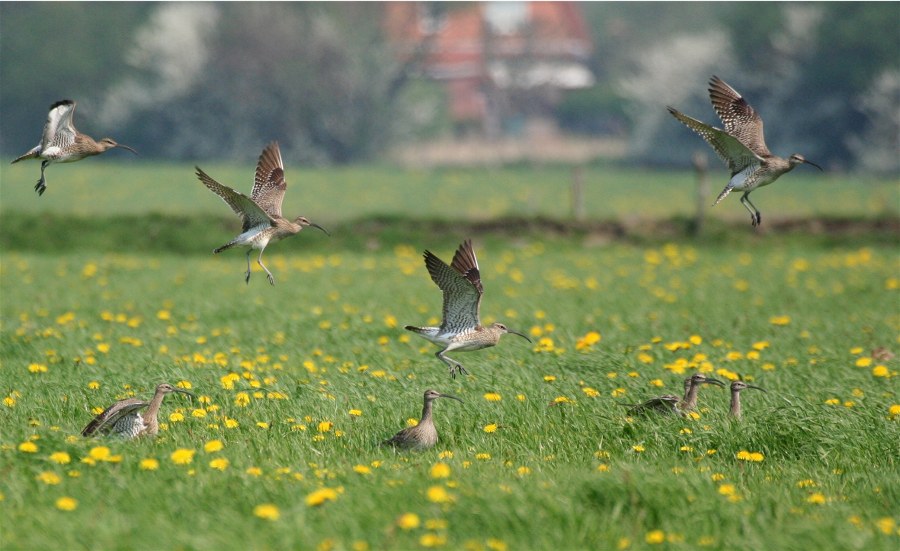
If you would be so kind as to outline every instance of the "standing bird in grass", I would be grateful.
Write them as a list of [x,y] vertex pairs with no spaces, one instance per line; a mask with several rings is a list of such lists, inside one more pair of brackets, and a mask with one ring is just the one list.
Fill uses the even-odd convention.
[[40,143],[29,151],[13,160],[11,164],[27,159],[42,159],[40,178],[34,188],[40,196],[46,189],[44,171],[51,163],[65,163],[79,161],[86,157],[100,154],[112,148],[119,147],[136,154],[135,150],[128,146],[116,142],[110,138],[104,138],[97,142],[90,137],[76,130],[73,124],[73,116],[76,103],[71,100],[62,100],[51,105]]
[[245,280],[248,285],[251,273],[250,256],[253,249],[259,249],[258,263],[266,273],[270,284],[274,285],[275,281],[274,277],[262,261],[263,252],[268,244],[296,234],[308,226],[314,227],[329,235],[325,229],[302,216],[298,217],[292,222],[282,216],[282,204],[287,185],[284,176],[284,168],[278,142],[271,142],[262,152],[257,165],[254,182],[250,197],[223,185],[215,181],[197,166],[196,174],[204,185],[223,199],[242,220],[242,233],[226,244],[214,250],[216,254],[236,246],[249,246],[247,253],[247,270]]
[[450,266],[428,250],[424,252],[425,265],[432,279],[443,292],[443,319],[440,327],[425,327],[405,326],[405,328],[442,347],[435,355],[449,367],[451,376],[455,378],[457,373],[469,374],[459,362],[444,355],[452,351],[472,351],[494,346],[498,343],[502,335],[508,333],[515,334],[531,342],[526,335],[510,329],[502,323],[494,323],[486,327],[481,325],[479,312],[483,289],[476,257],[470,240],[466,240],[457,250]]
[[730,415],[739,420],[740,420],[742,415],[740,395],[741,391],[748,388],[754,389],[766,392],[763,388],[753,385],[752,385],[740,380],[736,380],[731,383],[731,392]]
[[714,75],[710,80],[709,94],[713,107],[725,126],[725,130],[713,127],[687,116],[671,107],[666,107],[672,115],[708,142],[731,171],[731,179],[715,201],[714,206],[720,202],[733,190],[744,192],[740,200],[751,215],[751,222],[754,227],[761,223],[761,213],[749,199],[749,194],[757,188],[771,184],[781,176],[800,164],[809,164],[821,170],[820,166],[807,160],[800,154],[792,154],[787,160],[772,154],[765,144],[762,119],[744,98],[733,88]]
[[424,394],[424,404],[421,419],[417,425],[403,429],[389,439],[381,443],[385,445],[403,449],[425,449],[433,447],[438,442],[438,434],[432,418],[433,401],[439,398],[448,398],[462,402],[462,400],[454,396],[440,393],[434,390],[426,390]]
[[[158,413],[165,395],[175,392],[185,394],[194,398],[194,394],[166,383],[162,383],[156,387],[155,394],[149,402],[136,398],[130,398],[118,401],[98,415],[83,429],[82,436],[89,437],[97,434],[110,435],[130,439],[146,435],[154,436],[159,432]],[[148,410],[142,414],[138,412],[144,408]]]
[[699,387],[704,384],[713,384],[724,387],[726,385],[721,381],[707,377],[701,373],[696,373],[684,380],[684,396],[680,400],[676,395],[668,394],[653,398],[639,404],[621,404],[630,408],[628,413],[632,414],[652,411],[657,413],[668,414],[687,415],[697,407]]

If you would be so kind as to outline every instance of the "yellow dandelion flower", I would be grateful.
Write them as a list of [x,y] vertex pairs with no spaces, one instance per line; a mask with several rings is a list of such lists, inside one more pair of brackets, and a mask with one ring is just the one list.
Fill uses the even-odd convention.
[[207,453],[212,453],[220,451],[224,448],[224,443],[220,440],[210,440],[204,444],[204,451]]
[[44,373],[48,371],[48,367],[46,365],[37,363],[31,363],[28,367],[28,371],[32,373]]
[[475,458],[479,460],[489,460],[491,459],[491,455],[487,453],[479,453],[475,455]]
[[868,367],[873,363],[873,359],[870,357],[859,357],[855,362],[856,367]]
[[76,509],[78,505],[78,501],[76,499],[69,497],[61,497],[56,500],[55,505],[57,508],[63,511],[72,511]]
[[397,518],[396,522],[397,526],[403,530],[407,531],[415,529],[420,526],[420,518],[417,514],[413,513],[404,513]]
[[722,495],[727,496],[735,495],[736,491],[734,484],[721,484],[718,489],[718,493]]
[[810,495],[806,500],[808,503],[815,504],[824,504],[826,501],[826,497],[822,494],[817,492]]
[[184,421],[185,418],[183,414],[179,412],[174,412],[169,415],[169,421],[173,423],[180,422]]
[[778,316],[774,316],[770,317],[769,321],[772,325],[783,326],[790,324],[791,320],[790,316],[786,315],[782,315]]
[[317,429],[318,431],[322,433],[331,431],[333,427],[333,423],[329,421],[323,421],[318,424]]
[[886,535],[891,535],[895,532],[896,523],[894,519],[890,517],[882,517],[876,521],[876,525],[881,532]]
[[430,476],[437,479],[442,478],[448,478],[451,474],[451,468],[447,464],[442,462],[438,462],[433,465],[430,470]]
[[524,476],[529,474],[531,473],[531,469],[529,467],[525,466],[519,466],[517,470],[517,474],[520,476]]
[[170,454],[170,460],[174,463],[179,465],[190,464],[196,451],[191,449],[179,448]]
[[444,535],[440,535],[430,532],[422,535],[419,541],[420,545],[427,548],[438,547],[445,545],[447,541],[447,537]]
[[428,500],[434,503],[447,503],[452,502],[453,498],[446,490],[443,486],[432,486],[427,489],[426,496]]
[[649,532],[645,535],[645,539],[646,543],[651,544],[662,544],[665,540],[665,532],[661,530],[654,530]]
[[353,471],[359,474],[361,474],[366,475],[371,473],[371,468],[368,466],[360,464],[358,464],[353,467]]
[[159,461],[154,458],[145,458],[140,461],[139,466],[140,470],[154,471],[159,468]]
[[484,395],[484,399],[490,402],[498,402],[502,400],[501,394],[493,392],[489,392],[491,393],[485,393]]
[[250,400],[249,394],[246,392],[240,392],[235,395],[234,403],[239,407],[245,407],[249,404]]
[[100,388],[100,383],[97,381],[91,381],[87,384],[88,388],[92,390],[96,390]]
[[58,485],[61,481],[61,477],[55,473],[48,471],[44,471],[39,474],[36,479],[48,485]]
[[319,489],[312,492],[306,496],[305,501],[306,505],[312,507],[321,505],[327,501],[335,501],[338,496],[338,491],[332,488],[325,487],[320,489]]
[[635,445],[633,446],[632,447],[633,451],[638,452],[636,453],[641,453],[645,451],[645,447],[641,445]]
[[610,466],[606,463],[602,463],[597,466],[597,471],[602,472],[607,472],[610,470]]
[[71,460],[70,455],[66,452],[55,452],[49,456],[50,460],[56,463],[61,464],[68,464]]
[[362,411],[358,409],[350,409],[348,412],[349,415],[355,417],[359,417],[362,415]]
[[98,446],[93,448],[89,452],[89,457],[97,461],[105,461],[111,456],[111,452],[109,448],[105,446]]
[[270,503],[266,503],[255,506],[253,513],[255,517],[270,521],[277,521],[280,517],[280,513],[279,508],[275,505]]
[[268,422],[258,422],[257,421],[256,426],[262,429],[268,429],[270,425]]
[[600,395],[599,391],[591,387],[582,387],[582,392],[587,396],[592,398],[596,397]]
[[888,378],[892,377],[890,371],[886,366],[882,365],[876,365],[872,370],[872,375],[875,377]]
[[498,425],[493,423],[491,424],[486,425],[483,427],[483,431],[487,433],[493,433],[497,430],[498,426]]
[[230,461],[226,458],[219,457],[214,459],[209,462],[209,467],[216,470],[223,471],[227,469],[230,465]]
[[253,466],[246,468],[245,473],[251,476],[258,477],[262,475],[262,469],[258,467]]
[[486,547],[491,551],[507,551],[508,545],[504,541],[494,538],[489,538],[486,542]]

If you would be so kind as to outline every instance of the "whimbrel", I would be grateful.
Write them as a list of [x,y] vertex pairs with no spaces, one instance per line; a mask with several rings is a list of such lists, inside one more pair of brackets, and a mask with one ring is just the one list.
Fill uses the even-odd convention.
[[716,379],[709,378],[699,372],[684,380],[684,396],[680,400],[677,395],[667,394],[653,398],[639,404],[621,404],[629,408],[630,414],[653,411],[658,413],[686,415],[697,407],[699,387],[703,384],[714,384],[725,387],[724,383]]
[[[158,413],[165,395],[174,392],[182,393],[195,398],[194,394],[166,383],[158,384],[152,398],[149,402],[136,398],[123,399],[115,403],[94,418],[82,431],[82,435],[86,437],[98,434],[111,435],[129,439],[145,435],[156,435],[158,431]],[[144,408],[148,410],[142,414],[138,412]]]
[[741,409],[740,392],[745,389],[750,388],[759,390],[766,392],[764,388],[749,384],[743,381],[736,380],[731,383],[731,391],[730,414],[737,419],[741,418],[742,413]]
[[795,153],[786,159],[776,156],[769,151],[764,141],[763,122],[759,115],[736,90],[714,75],[710,80],[709,94],[712,105],[725,126],[725,130],[713,127],[687,116],[671,107],[666,107],[672,115],[707,141],[731,171],[731,179],[717,198],[713,206],[719,203],[733,190],[744,192],[740,200],[750,213],[752,226],[758,226],[761,222],[761,213],[749,199],[749,194],[758,187],[769,185],[799,164],[809,164],[823,170],[820,166]]
[[426,390],[424,394],[424,404],[421,419],[417,425],[403,429],[389,439],[382,442],[382,444],[404,449],[426,449],[434,446],[438,440],[438,434],[433,421],[432,415],[433,401],[439,398],[449,398],[462,402],[462,400],[454,396],[440,393],[434,390]]
[[247,270],[245,280],[248,284],[251,275],[250,256],[253,249],[259,249],[258,263],[267,274],[269,283],[274,285],[274,277],[262,261],[262,255],[267,245],[298,233],[306,226],[312,226],[330,235],[324,228],[302,216],[298,217],[292,222],[282,216],[282,203],[287,185],[284,176],[284,168],[278,142],[271,142],[260,155],[250,197],[223,185],[215,181],[197,166],[196,173],[201,182],[218,195],[242,218],[242,233],[226,244],[214,250],[216,254],[236,246],[249,246],[247,253]]
[[677,395],[670,394],[666,394],[661,396],[653,398],[639,404],[621,404],[629,408],[628,414],[634,414],[651,412],[655,412],[663,414],[677,414],[676,406],[680,400]]
[[51,163],[65,163],[78,161],[90,156],[97,155],[115,147],[120,147],[136,154],[135,150],[128,146],[116,142],[110,138],[104,138],[97,142],[90,137],[76,130],[73,124],[73,116],[76,103],[71,100],[62,100],[51,105],[40,143],[29,151],[13,160],[11,164],[27,159],[42,159],[40,178],[34,188],[40,196],[44,193],[46,186],[44,171]]
[[708,377],[701,373],[696,373],[684,380],[685,392],[683,399],[677,404],[676,408],[683,414],[692,411],[696,408],[698,400],[698,394],[700,386],[704,384],[714,384],[725,388],[725,383],[716,379]]
[[425,264],[432,279],[443,292],[443,318],[440,327],[425,327],[405,326],[405,328],[442,347],[435,355],[450,368],[451,377],[455,377],[457,372],[468,374],[462,364],[444,355],[451,351],[472,351],[494,346],[498,343],[502,335],[508,333],[516,334],[531,342],[525,334],[510,329],[502,323],[494,323],[486,327],[481,325],[479,313],[483,289],[476,257],[470,240],[466,240],[459,247],[454,256],[450,266],[426,249],[424,254]]

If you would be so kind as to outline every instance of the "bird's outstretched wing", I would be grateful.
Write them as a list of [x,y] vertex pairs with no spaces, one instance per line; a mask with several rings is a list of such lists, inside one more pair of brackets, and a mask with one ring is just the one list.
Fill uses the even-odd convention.
[[115,403],[94,418],[82,431],[82,436],[90,436],[97,433],[103,434],[109,432],[118,420],[127,415],[149,406],[149,402],[136,398],[129,398]]
[[41,149],[45,150],[49,147],[57,147],[64,148],[70,146],[75,142],[76,132],[73,123],[73,116],[75,108],[75,102],[71,100],[61,100],[51,105],[43,132],[41,144]]
[[195,167],[197,176],[204,185],[224,200],[231,208],[234,212],[242,217],[243,227],[243,231],[264,224],[273,224],[274,222],[271,216],[266,212],[250,198],[243,194],[219,183],[209,176],[198,167]]
[[280,150],[277,142],[272,142],[264,149],[259,158],[256,170],[254,182],[250,197],[256,204],[272,217],[282,217],[282,204],[287,185],[284,176],[284,167]]
[[725,131],[708,125],[684,114],[671,107],[667,107],[668,111],[676,118],[703,138],[715,150],[717,154],[727,165],[733,176],[754,163],[758,163],[762,160],[750,149],[740,141]]
[[726,131],[758,156],[763,157],[772,155],[764,142],[763,122],[759,115],[745,99],[733,88],[716,76],[712,76],[709,83],[709,94],[712,105],[725,126]]
[[479,309],[483,291],[476,259],[471,244],[468,239],[458,249],[450,266],[429,251],[424,252],[425,263],[431,278],[443,292],[443,319],[440,331],[450,330],[455,332],[476,327],[479,323]]

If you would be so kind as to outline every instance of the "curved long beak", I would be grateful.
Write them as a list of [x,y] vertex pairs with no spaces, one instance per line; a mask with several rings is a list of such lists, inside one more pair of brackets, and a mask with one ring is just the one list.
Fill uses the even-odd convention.
[[193,400],[197,398],[197,396],[189,391],[177,388],[174,388],[175,392],[184,394],[190,396],[192,404],[193,404]]
[[768,392],[765,389],[754,385],[746,384],[747,388],[748,388],[756,389],[764,392]]
[[805,165],[806,164],[809,164],[819,169],[819,170],[824,172],[824,169],[818,165],[808,160],[804,160]]
[[138,152],[129,146],[122,144],[117,144],[116,147],[122,148],[127,150],[135,154],[135,155],[139,155]]
[[707,378],[702,382],[705,384],[715,384],[721,387],[726,387],[725,383],[719,380],[711,378]]
[[529,337],[522,333],[515,331],[507,329],[507,333],[514,334],[520,336],[526,340],[530,343],[532,343],[531,339]]
[[327,235],[330,237],[330,233],[323,227],[317,224],[310,222],[309,226],[314,227],[322,231]]
[[439,397],[444,398],[448,398],[456,400],[462,403],[464,403],[461,399],[455,396],[447,394],[440,394]]

